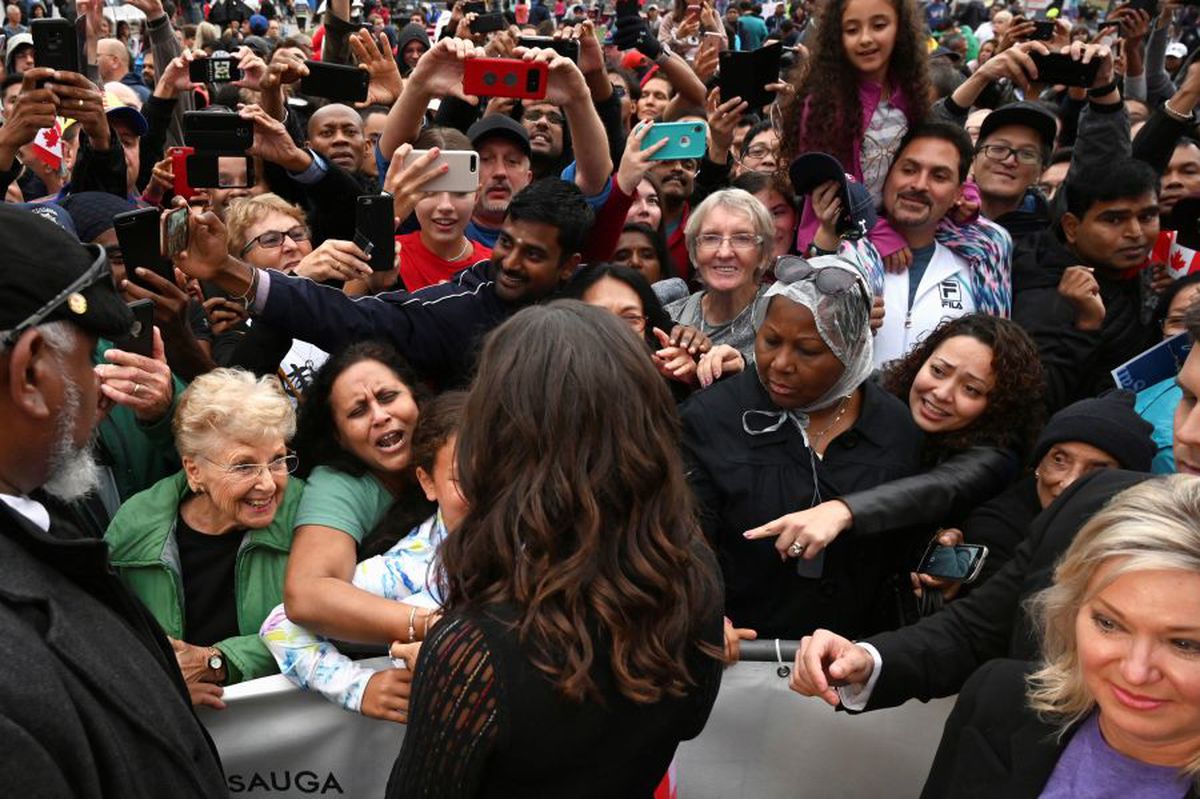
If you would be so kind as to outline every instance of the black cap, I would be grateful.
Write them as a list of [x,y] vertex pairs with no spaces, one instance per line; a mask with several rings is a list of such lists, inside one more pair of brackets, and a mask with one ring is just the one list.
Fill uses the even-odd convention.
[[1005,105],[988,114],[981,125],[977,142],[983,143],[995,130],[1005,126],[1018,125],[1032,128],[1041,140],[1044,148],[1053,148],[1057,135],[1057,121],[1054,115],[1036,103],[1025,101],[1020,101]]
[[[86,274],[103,255],[103,249],[97,245],[84,246],[69,233],[51,221],[29,211],[0,204],[0,314],[0,331],[10,331],[25,322]],[[117,293],[111,277],[106,270],[102,275],[63,298],[61,303],[45,316],[44,322],[67,320],[96,335],[111,338],[128,334],[134,322],[133,315]]]
[[1091,445],[1113,457],[1121,468],[1149,473],[1156,448],[1151,436],[1154,427],[1135,412],[1135,395],[1128,391],[1116,389],[1097,397],[1078,401],[1055,413],[1047,423],[1035,446],[1033,457],[1033,464],[1038,464],[1054,444],[1065,442],[1079,442]]
[[501,136],[506,137],[515,142],[527,156],[531,156],[531,149],[529,135],[524,126],[505,114],[488,114],[477,121],[467,130],[467,135],[477,151],[483,140],[493,136]]
[[929,54],[930,59],[942,57],[946,58],[955,63],[962,61],[962,56],[959,52],[940,46],[939,46]]
[[808,195],[819,186],[830,181],[836,181],[842,185],[841,199],[843,211],[837,227],[837,234],[862,237],[876,224],[877,215],[869,193],[865,187],[852,181],[838,160],[829,154],[811,151],[800,156],[791,165],[789,174],[793,189],[797,195]]

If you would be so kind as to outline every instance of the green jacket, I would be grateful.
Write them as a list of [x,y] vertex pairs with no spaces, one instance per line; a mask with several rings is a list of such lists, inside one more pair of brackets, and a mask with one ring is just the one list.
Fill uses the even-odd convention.
[[[110,550],[110,559],[122,581],[142,600],[169,636],[186,641],[183,584],[177,543],[174,534],[180,504],[189,492],[184,472],[165,478],[123,504],[104,535]],[[258,635],[260,626],[272,609],[282,603],[285,568],[293,536],[293,521],[304,487],[303,481],[292,476],[288,482],[284,497],[271,525],[265,529],[248,531],[236,555],[235,582],[239,635],[215,643],[225,656],[229,684],[277,673],[278,666]]]

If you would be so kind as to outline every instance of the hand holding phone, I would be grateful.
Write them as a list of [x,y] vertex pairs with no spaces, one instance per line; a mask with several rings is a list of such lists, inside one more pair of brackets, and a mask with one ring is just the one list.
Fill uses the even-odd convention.
[[184,206],[163,212],[161,226],[162,256],[167,259],[173,259],[187,249],[189,240],[189,227],[188,208]]
[[988,553],[988,548],[982,545],[962,544],[951,546],[943,545],[935,538],[927,548],[918,567],[918,573],[941,579],[964,583],[970,583],[978,577]]
[[358,67],[307,60],[304,65],[308,68],[308,74],[301,79],[299,89],[304,94],[325,98],[331,101],[350,104],[366,101],[368,94],[370,77],[368,71]]
[[523,99],[543,99],[546,95],[548,84],[548,65],[541,61],[524,61],[519,59],[489,58],[470,58],[464,62],[463,89],[466,94],[488,97],[511,97]]
[[1101,67],[1103,59],[1095,55],[1090,62],[1084,63],[1073,59],[1069,54],[1061,53],[1044,54],[1030,51],[1029,55],[1033,62],[1037,71],[1037,82],[1044,84],[1070,86],[1088,88],[1093,85]]
[[222,83],[237,81],[242,79],[242,72],[238,65],[238,59],[230,56],[198,58],[189,62],[189,77],[192,82],[209,84]]

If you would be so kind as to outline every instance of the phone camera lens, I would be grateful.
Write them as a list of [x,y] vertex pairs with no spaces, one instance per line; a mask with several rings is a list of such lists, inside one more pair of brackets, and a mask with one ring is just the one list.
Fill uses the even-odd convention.
[[517,75],[510,72],[504,76],[503,81],[506,86],[511,87],[515,87],[517,83]]
[[492,86],[496,84],[497,80],[496,74],[492,72],[486,72],[483,77],[483,83],[488,86]]

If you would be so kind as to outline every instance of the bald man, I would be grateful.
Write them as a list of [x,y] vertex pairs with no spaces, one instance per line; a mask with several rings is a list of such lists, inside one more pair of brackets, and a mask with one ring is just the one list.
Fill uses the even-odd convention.
[[308,145],[319,155],[358,177],[362,175],[362,166],[366,152],[362,118],[357,110],[342,104],[329,104],[317,110],[310,118],[307,131]]
[[149,99],[151,92],[142,82],[139,76],[135,75],[130,71],[131,57],[129,50],[121,41],[113,38],[105,38],[97,41],[97,66],[103,82],[119,82],[128,86],[135,92],[143,105]]

